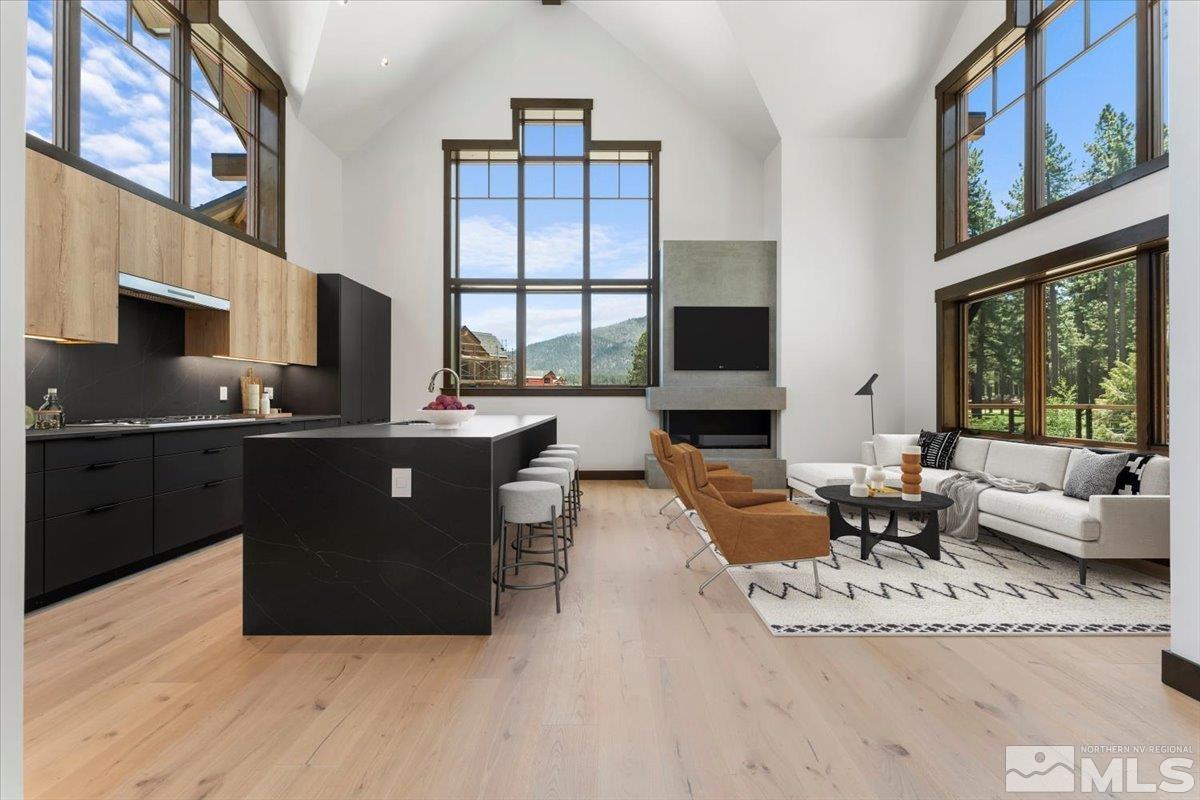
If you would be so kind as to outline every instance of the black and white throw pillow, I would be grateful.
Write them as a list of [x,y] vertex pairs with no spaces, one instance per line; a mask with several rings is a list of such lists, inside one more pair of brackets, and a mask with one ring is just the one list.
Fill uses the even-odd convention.
[[945,470],[949,469],[960,435],[959,431],[937,433],[922,430],[917,441],[921,449],[921,466],[926,467]]
[[1135,454],[1128,457],[1128,462],[1118,476],[1115,485],[1114,494],[1123,495],[1140,495],[1142,477],[1146,466],[1154,456]]

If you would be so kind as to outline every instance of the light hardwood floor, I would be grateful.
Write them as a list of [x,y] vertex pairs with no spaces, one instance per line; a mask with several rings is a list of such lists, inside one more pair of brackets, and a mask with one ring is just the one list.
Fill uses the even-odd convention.
[[559,616],[554,614],[552,592],[511,593],[491,638],[418,637],[242,638],[240,631],[240,540],[232,540],[28,617],[26,640],[26,787],[29,798],[677,797],[880,797],[958,798],[1002,796],[1005,744],[1181,744],[1199,747],[1200,706],[1159,682],[1160,637],[902,638],[772,638],[727,577],[700,597],[695,587],[715,566],[706,555],[686,571],[681,564],[697,540],[655,513],[668,494],[646,490],[638,481],[586,484],[586,505]]

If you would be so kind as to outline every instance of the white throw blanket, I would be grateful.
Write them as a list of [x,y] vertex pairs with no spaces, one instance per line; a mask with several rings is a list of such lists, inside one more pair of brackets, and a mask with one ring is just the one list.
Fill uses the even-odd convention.
[[982,472],[965,472],[947,477],[938,484],[938,493],[948,497],[954,505],[938,513],[943,534],[974,543],[978,537],[979,529],[979,511],[978,498],[981,493],[990,488],[1019,493],[1032,493],[1051,488],[1044,483],[1033,483],[995,476]]

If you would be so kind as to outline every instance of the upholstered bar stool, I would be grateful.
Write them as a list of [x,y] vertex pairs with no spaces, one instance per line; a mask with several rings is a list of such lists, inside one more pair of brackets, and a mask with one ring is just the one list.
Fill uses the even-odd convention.
[[[562,513],[562,487],[557,483],[538,481],[518,481],[501,485],[499,492],[500,518],[500,537],[495,579],[496,584],[494,614],[499,615],[501,592],[508,589],[527,590],[555,587],[556,612],[561,612],[560,585],[566,572],[565,565],[560,563],[560,553],[563,549],[565,535],[559,534],[556,521]],[[551,534],[538,534],[550,540],[552,561],[525,559],[519,550],[516,562],[508,563],[508,523],[517,525],[516,536],[521,540],[523,530],[537,524],[548,523],[551,527]],[[553,568],[553,580],[535,584],[509,584],[506,577],[509,571],[515,572],[522,566],[544,566]],[[531,538],[532,534],[526,534],[525,539]]]
[[[556,443],[546,448],[549,450],[568,450],[573,451],[576,455],[575,461],[578,470],[581,464],[580,455],[581,457],[581,448],[578,444],[566,443]],[[577,498],[581,504],[581,500],[583,493],[578,484],[575,488]]]
[[578,470],[580,458],[580,454],[576,451],[565,449],[557,449],[557,445],[540,452],[540,457],[568,457],[574,462],[576,469],[573,475],[573,495],[574,505],[577,511],[581,506],[581,493],[579,485]]
[[572,520],[573,527],[578,522],[577,513],[577,499],[574,492],[574,488],[577,483],[577,475],[576,462],[567,455],[567,451],[558,451],[555,456],[542,455],[533,459],[529,463],[529,467],[551,467],[567,470],[570,477],[570,488],[567,495],[566,504],[566,512]]
[[[530,467],[519,470],[517,474],[517,481],[542,481],[558,484],[562,490],[562,504],[560,508],[560,513],[563,520],[565,549],[573,546],[574,521],[567,507],[567,502],[570,494],[571,486],[570,473],[567,469],[555,467]],[[541,554],[550,554],[549,550],[538,550],[526,549],[525,552]],[[564,565],[569,573],[569,560],[564,557]],[[514,547],[524,543],[513,542]]]

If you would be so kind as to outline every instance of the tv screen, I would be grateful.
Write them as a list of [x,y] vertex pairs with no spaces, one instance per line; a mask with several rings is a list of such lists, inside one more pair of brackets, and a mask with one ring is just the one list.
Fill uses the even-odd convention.
[[769,369],[769,309],[765,307],[690,307],[675,306],[674,311],[674,369],[679,370],[724,370],[763,371]]

